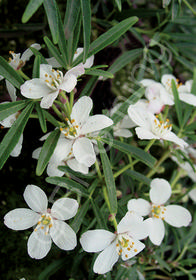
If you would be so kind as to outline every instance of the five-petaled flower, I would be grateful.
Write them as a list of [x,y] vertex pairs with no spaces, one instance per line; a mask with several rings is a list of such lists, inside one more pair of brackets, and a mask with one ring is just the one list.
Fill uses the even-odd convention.
[[22,95],[28,98],[34,99],[38,99],[42,98],[40,104],[41,107],[47,109],[52,106],[53,103],[56,98],[61,90],[69,93],[74,89],[77,83],[77,77],[81,75],[85,72],[84,68],[82,64],[80,64],[66,72],[64,77],[62,72],[58,70],[54,70],[51,65],[45,64],[40,64],[40,78],[36,78],[27,81],[20,87]]
[[152,243],[156,245],[160,245],[164,237],[165,233],[164,221],[173,226],[176,227],[188,226],[192,220],[191,215],[189,211],[183,207],[178,205],[169,205],[165,206],[165,204],[171,196],[171,187],[169,183],[164,179],[155,178],[151,181],[150,197],[151,203],[141,198],[137,199],[133,199],[129,200],[127,207],[128,207],[128,211],[134,212],[139,215],[144,216],[148,215],[152,217],[145,220],[149,227],[149,237]]
[[118,261],[120,255],[123,261],[125,261],[133,257],[139,253],[144,249],[145,245],[141,242],[139,240],[146,238],[148,235],[148,228],[147,224],[143,221],[142,217],[129,213],[127,213],[120,222],[117,227],[117,233],[113,233],[103,229],[91,230],[84,233],[81,237],[80,242],[84,250],[88,252],[101,252],[96,259],[94,264],[93,269],[95,273],[102,274],[106,273],[112,269],[114,264]]
[[28,253],[31,257],[36,259],[40,259],[46,256],[49,251],[51,247],[52,241],[60,248],[64,250],[71,250],[75,248],[77,242],[76,239],[76,235],[72,228],[64,221],[74,217],[76,213],[78,208],[78,204],[76,200],[69,198],[61,198],[55,201],[51,209],[48,209],[48,201],[46,195],[43,190],[36,186],[32,185],[28,185],[24,192],[24,198],[26,202],[31,209],[25,208],[18,208],[7,213],[4,218],[4,222],[6,226],[14,230],[24,230],[29,228],[35,226],[33,233],[29,237],[27,245],[28,249]]
[[168,119],[164,122],[165,121],[160,121],[155,115],[149,112],[144,112],[144,110],[140,108],[133,105],[130,105],[128,109],[128,113],[131,119],[135,122],[137,126],[135,130],[138,137],[138,138],[143,139],[160,139],[170,141],[175,143],[183,148],[188,146],[188,145],[183,139],[179,138],[176,134],[171,131],[173,125],[169,124],[169,119]]

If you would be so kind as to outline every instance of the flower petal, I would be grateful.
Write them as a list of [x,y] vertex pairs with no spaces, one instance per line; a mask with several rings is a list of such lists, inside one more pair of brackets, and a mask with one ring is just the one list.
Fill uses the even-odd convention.
[[137,127],[135,130],[138,138],[141,139],[149,139],[147,140],[154,139],[159,139],[161,138],[157,136],[151,132],[151,131],[144,127]]
[[85,165],[80,163],[74,158],[67,160],[67,166],[73,170],[77,172],[79,172],[83,174],[88,174],[89,170],[89,168]]
[[[21,60],[24,62],[28,61],[33,54],[33,53],[29,47],[27,50],[25,50],[21,57]],[[41,48],[40,44],[35,43],[30,46],[31,47],[37,50],[40,50]]]
[[49,162],[48,166],[47,167],[47,172],[48,176],[56,176],[61,177],[66,173],[58,169],[58,166],[62,164],[57,164],[53,162]]
[[179,93],[179,96],[180,100],[193,106],[196,106],[196,96],[192,94],[188,93]]
[[79,126],[81,126],[85,123],[88,118],[93,106],[93,103],[91,98],[87,96],[84,96],[79,99],[78,100],[74,105],[72,109],[71,118],[72,119],[74,119]]
[[38,99],[49,94],[51,91],[51,90],[43,80],[38,78],[34,78],[34,79],[26,81],[20,88],[21,92],[22,95],[28,98],[37,99]]
[[143,199],[139,198],[140,199],[133,199],[129,200],[127,205],[128,211],[132,211],[137,213],[138,215],[145,216],[149,214],[151,210],[151,206],[149,202]]
[[70,92],[74,89],[77,83],[77,79],[75,75],[68,74],[66,73],[63,79],[63,82],[60,84],[59,89],[63,90],[69,93]]
[[51,209],[51,212],[52,216],[58,219],[63,220],[67,220],[75,216],[77,212],[78,208],[78,203],[75,199],[69,198],[61,198],[57,200],[56,200],[53,205]]
[[169,183],[164,179],[163,179],[156,178],[152,180],[150,186],[151,187],[150,192],[150,198],[153,203],[157,205],[159,205],[163,204],[170,198],[171,194],[171,187]]
[[80,242],[84,251],[89,252],[97,252],[101,251],[110,245],[111,241],[112,243],[116,237],[116,235],[106,230],[102,229],[98,229],[96,230],[88,230],[87,232],[83,233],[80,239]]
[[54,220],[54,223],[50,230],[50,235],[54,243],[60,248],[64,250],[71,250],[75,248],[77,244],[76,234],[70,226],[66,223],[62,221],[56,220]]
[[57,98],[59,91],[54,91],[56,92],[50,93],[42,98],[41,102],[40,103],[40,107],[46,109],[50,108],[52,105],[55,99]]
[[41,229],[38,230],[33,232],[29,237],[27,245],[28,253],[31,258],[40,259],[44,258],[48,253],[51,247],[52,240],[51,239],[50,235],[45,235],[45,232]]
[[9,94],[12,101],[13,102],[15,102],[17,98],[16,93],[16,88],[7,80],[5,80],[7,89]]
[[192,189],[188,194],[191,199],[195,202],[196,202],[196,188],[194,189]]
[[66,74],[70,75],[74,75],[77,79],[77,77],[83,75],[85,73],[85,69],[84,68],[83,63],[81,63],[79,64],[68,71]]
[[149,237],[152,243],[156,245],[160,245],[164,237],[165,233],[165,229],[164,224],[162,220],[157,218],[150,218],[146,220],[146,223],[148,223],[149,229]]
[[7,227],[12,229],[15,230],[24,230],[29,228],[35,225],[38,221],[40,217],[41,216],[30,209],[22,208],[17,208],[7,213],[4,218],[4,223]]
[[132,242],[134,242],[134,247],[130,249],[132,250],[128,251],[130,250],[125,250],[125,248],[122,252],[122,255],[121,256],[123,261],[125,261],[133,257],[142,251],[145,247],[144,243],[143,243],[136,239],[132,238]]
[[96,156],[93,148],[93,144],[91,142],[88,138],[82,137],[83,138],[78,138],[73,145],[73,153],[75,157],[78,162],[83,164],[88,167],[89,167],[94,164],[96,160]]
[[31,209],[37,212],[42,213],[46,211],[47,211],[48,202],[47,197],[44,191],[40,188],[34,185],[27,185],[27,187],[26,187],[23,195],[26,202]]
[[190,223],[192,219],[190,212],[185,208],[181,206],[175,205],[169,205],[165,207],[166,209],[164,217],[165,217],[165,221],[169,224],[175,227],[177,227],[188,226]]
[[184,140],[180,138],[174,133],[170,131],[171,132],[169,132],[162,137],[162,139],[176,143],[178,145],[183,148],[188,147],[188,145]]
[[18,157],[20,155],[22,147],[23,137],[23,133],[20,137],[18,142],[10,154],[12,157]]
[[80,133],[86,135],[84,134],[90,133],[101,130],[112,125],[113,123],[113,121],[108,117],[104,115],[100,115],[96,114],[98,115],[91,116],[87,119],[86,123],[82,126]]
[[133,136],[132,132],[127,129],[118,129],[113,131],[115,132],[113,133],[115,137],[116,136],[117,138],[117,136],[122,137],[128,138],[132,136]]
[[93,267],[93,271],[96,273],[100,274],[104,274],[112,270],[112,269],[114,265],[118,260],[119,256],[116,249],[116,244],[114,241],[110,246],[106,247],[98,256],[96,259]]

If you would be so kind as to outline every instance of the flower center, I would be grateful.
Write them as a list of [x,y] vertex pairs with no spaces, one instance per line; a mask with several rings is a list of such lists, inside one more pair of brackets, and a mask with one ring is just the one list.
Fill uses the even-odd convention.
[[39,220],[35,229],[33,230],[36,231],[41,228],[43,230],[45,230],[45,234],[47,235],[49,231],[49,230],[53,225],[53,220],[50,214],[46,213],[47,214],[42,214]]
[[[171,79],[167,79],[167,80],[165,85],[166,89],[169,93],[170,94],[173,96],[172,90]],[[179,88],[182,84],[183,83],[179,82],[179,79],[176,79],[176,81],[174,80],[176,84],[176,87]]]
[[60,129],[63,134],[64,134],[66,138],[73,139],[77,138],[79,135],[79,127],[76,123],[74,119],[71,119],[71,121],[67,118],[64,120],[66,121],[68,126],[64,128],[61,127]]
[[135,247],[135,243],[134,243],[132,238],[127,234],[119,234],[116,240],[116,249],[119,255],[123,255],[123,257],[128,258],[129,256],[130,251],[133,250],[135,251],[133,252],[137,252],[138,251]]
[[160,120],[159,122],[158,117],[157,115],[155,120],[154,118],[154,120],[152,124],[152,131],[153,133],[161,138],[162,137],[167,133],[171,131],[172,127],[172,124],[169,124],[169,119],[166,119],[166,122],[164,122]]
[[61,71],[52,69],[52,73],[50,75],[46,73],[45,76],[46,79],[45,80],[46,84],[52,89],[54,90],[57,89],[62,82],[63,78],[63,73]]
[[152,211],[152,217],[164,220],[164,216],[166,211],[166,208],[163,206],[157,205],[153,205],[152,208],[151,213]]

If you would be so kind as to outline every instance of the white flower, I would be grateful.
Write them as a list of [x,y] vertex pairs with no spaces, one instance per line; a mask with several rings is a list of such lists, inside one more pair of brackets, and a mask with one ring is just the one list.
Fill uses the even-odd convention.
[[[52,67],[57,68],[61,67],[61,64],[53,57],[47,59],[46,60]],[[84,64],[82,64],[85,69],[91,68],[94,62],[94,55],[93,55],[89,57]],[[73,61],[76,60],[77,57],[83,52],[83,48],[77,48],[77,49],[74,55],[73,60]]]
[[190,212],[182,206],[175,205],[171,205],[165,206],[165,204],[171,196],[171,186],[167,181],[163,179],[156,178],[151,181],[150,197],[151,203],[141,198],[137,199],[133,199],[128,202],[128,211],[133,211],[139,215],[145,216],[148,215],[152,216],[145,221],[148,223],[149,229],[149,237],[152,243],[156,245],[160,245],[164,237],[165,233],[165,229],[163,220],[172,226],[177,227],[188,226],[192,220]]
[[96,134],[101,130],[113,124],[113,121],[108,117],[104,115],[100,114],[89,116],[93,106],[92,98],[85,96],[83,96],[75,103],[72,109],[70,119],[66,118],[67,125],[65,128],[61,128],[62,136],[60,136],[67,140],[71,140],[72,146],[71,152],[70,156],[73,156],[79,163],[89,167],[95,163],[96,159],[96,155],[93,146],[94,141],[93,134],[96,133]]
[[24,192],[24,198],[26,202],[31,209],[25,208],[18,208],[7,213],[4,218],[4,222],[6,226],[14,230],[24,230],[29,228],[35,226],[33,233],[29,237],[27,245],[28,249],[28,253],[31,257],[36,259],[40,259],[46,256],[49,251],[51,247],[52,241],[60,248],[63,250],[71,250],[75,248],[77,242],[75,233],[70,226],[63,221],[71,218],[75,216],[78,208],[78,204],[76,200],[69,198],[61,198],[55,201],[51,209],[48,209],[48,201],[46,195],[39,187],[32,185],[28,185]]
[[[13,114],[12,114],[6,118],[4,120],[0,121],[1,126],[5,128],[10,128],[14,123],[18,117],[20,113],[18,112]],[[13,157],[18,157],[20,155],[22,147],[23,138],[23,134],[21,134],[21,135],[18,142],[10,154]],[[2,103],[6,103],[8,102],[4,102]]]
[[66,73],[63,77],[63,73],[61,71],[52,69],[52,66],[47,64],[40,64],[40,78],[35,78],[31,80],[26,81],[21,87],[21,94],[27,98],[38,99],[42,98],[40,106],[47,109],[52,106],[53,102],[57,97],[61,89],[62,90],[67,92],[71,92],[75,87],[77,83],[77,77],[84,74],[84,67],[80,64],[66,72]]
[[195,204],[196,202],[196,188],[192,189],[188,194],[189,196],[193,201]]
[[102,274],[106,273],[111,270],[112,270],[113,266],[118,260],[121,255],[123,262],[133,257],[139,253],[144,249],[145,245],[141,242],[139,240],[146,238],[148,235],[148,230],[145,222],[143,222],[142,218],[132,214],[127,213],[123,219],[119,222],[117,229],[117,233],[115,234],[103,229],[90,230],[84,233],[81,237],[80,242],[84,250],[88,252],[101,252],[96,259],[93,268],[94,273]]
[[[19,53],[16,54],[12,51],[8,52],[12,55],[12,59],[10,56],[8,64],[9,63],[15,70],[18,70],[23,67],[26,63],[31,57],[33,54],[29,47],[27,50],[26,49],[22,55]],[[7,80],[5,80],[7,89],[9,94],[12,101],[16,101],[16,90],[14,86]],[[29,46],[38,50],[42,49],[40,48],[42,47],[38,44],[36,43]],[[0,75],[0,82],[3,78],[4,80],[4,77]]]
[[169,124],[169,120],[167,118],[166,122],[159,121],[159,119],[155,117],[152,113],[143,111],[143,110],[133,105],[130,105],[128,109],[128,113],[131,119],[135,122],[137,126],[135,130],[138,137],[138,138],[143,139],[161,139],[173,142],[182,147],[187,147],[188,145],[185,141],[179,138],[176,134],[171,131],[173,125]]
[[[122,120],[118,122],[114,127],[113,125],[113,132],[114,136],[124,137],[127,138],[132,136],[132,132],[129,129],[134,127],[135,125],[135,124],[130,118],[128,115],[125,115],[122,119]],[[110,116],[112,116],[119,108],[122,104],[123,103],[117,103],[110,111]],[[120,114],[122,114],[121,112]]]

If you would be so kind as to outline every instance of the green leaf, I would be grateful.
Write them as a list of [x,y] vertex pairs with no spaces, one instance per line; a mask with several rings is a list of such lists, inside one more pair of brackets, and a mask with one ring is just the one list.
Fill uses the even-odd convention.
[[30,115],[32,111],[34,106],[34,102],[29,103],[19,116],[8,131],[6,135],[4,137],[0,145],[0,169],[1,169],[8,158],[10,154],[18,142],[21,135],[22,134]]
[[55,129],[54,131],[50,133],[50,134],[44,143],[44,144],[41,150],[38,160],[36,170],[36,175],[39,176],[43,173],[53,153],[56,146],[61,133],[59,129]]
[[19,89],[20,89],[20,87],[24,82],[23,78],[15,71],[3,57],[0,57],[0,75],[1,75],[6,79],[15,87]]
[[69,179],[70,178],[60,177],[55,176],[53,177],[48,177],[46,178],[46,182],[57,185],[61,187],[65,188],[73,192],[85,197],[89,197],[89,194],[85,187],[78,183],[73,180]]
[[77,22],[78,17],[80,10],[80,0],[68,0],[67,3],[66,7],[66,11],[64,21],[64,28],[65,38],[68,40],[70,36],[73,32]]
[[32,77],[35,78],[39,78],[40,76],[40,70],[41,58],[38,54],[35,58],[34,62],[33,69]]
[[30,47],[31,50],[35,56],[39,56],[41,60],[41,64],[48,64],[48,63],[45,58],[41,53],[42,52],[40,52],[34,48],[32,47]]
[[91,173],[85,174],[78,172],[74,171],[70,168],[67,166],[58,166],[58,169],[64,172],[64,173],[68,173],[70,176],[70,177],[74,178],[74,179],[78,177],[84,179],[89,179],[96,178],[96,175],[92,175]]
[[48,280],[50,276],[56,273],[56,271],[58,271],[63,265],[64,267],[65,261],[64,257],[63,259],[59,259],[54,261],[45,268],[42,271],[38,277],[38,280]]
[[[94,41],[91,44],[89,50],[88,57],[89,57],[94,54],[95,54],[106,47],[107,46],[111,44],[119,38],[127,31],[131,28],[130,27],[134,25],[138,20],[138,18],[136,17],[132,17],[124,20],[117,24],[106,32],[100,36]],[[78,63],[82,62],[82,54],[75,60],[74,65],[80,64]]]
[[91,11],[90,0],[80,0],[82,14],[83,30],[83,41],[84,45],[83,56],[83,64],[86,61],[89,49],[90,44],[91,28]]
[[36,103],[36,109],[38,116],[40,125],[43,132],[44,133],[48,132],[47,131],[47,127],[46,120],[44,112],[44,110],[40,107],[40,103]]
[[117,6],[119,11],[121,12],[122,8],[122,5],[121,0],[115,0],[115,2]]
[[54,56],[59,63],[61,65],[66,68],[66,64],[62,59],[62,57],[59,51],[53,44],[50,39],[46,36],[44,38],[44,42],[45,42],[48,48],[52,55],[53,56]]
[[38,9],[42,4],[45,1],[43,0],[30,0],[28,4],[27,5],[22,17],[22,23],[26,23]]
[[90,96],[90,94],[91,94],[93,90],[96,85],[96,84],[98,77],[96,76],[92,76],[94,77],[91,77],[83,89],[80,95],[80,97],[85,96]]
[[115,214],[116,212],[117,214],[117,199],[115,182],[110,162],[106,152],[103,145],[99,140],[98,142],[98,146],[100,153],[101,160],[103,168],[103,171],[105,179],[106,186],[108,197],[109,204],[111,213]]
[[193,81],[191,91],[192,94],[196,95],[196,68],[194,68],[193,73]]
[[144,184],[149,186],[151,182],[151,179],[148,178],[142,174],[133,170],[128,170],[124,172],[124,174],[129,176],[134,179],[143,183]]
[[58,23],[59,21],[58,25],[59,31],[58,29],[59,36],[58,41],[58,45],[62,55],[62,59],[63,59],[66,65],[68,65],[68,49],[65,37],[64,28],[61,17],[59,10],[58,11]]
[[83,221],[84,217],[85,217],[87,212],[89,208],[90,201],[91,200],[87,199],[84,204],[80,207],[75,217],[74,218],[73,222],[71,224],[72,229],[77,233],[79,230]]
[[138,57],[143,53],[143,49],[133,49],[135,50],[128,51],[119,56],[111,66],[109,67],[108,72],[111,72],[113,74],[117,72],[128,64],[132,61],[136,59]]
[[106,223],[105,222],[105,218],[102,213],[100,208],[97,204],[95,200],[91,199],[91,203],[92,205],[93,211],[95,215],[97,222],[99,228],[107,229]]
[[29,102],[30,101],[22,100],[20,101],[13,102],[1,103],[0,106],[0,121],[4,120],[6,118],[12,114],[13,114],[24,108]]
[[59,31],[58,25],[59,21],[58,20],[58,8],[55,0],[44,0],[43,5],[44,3],[44,6],[48,21],[50,29],[54,44],[56,44],[58,42],[59,34],[58,29]]
[[113,139],[112,143],[111,144],[111,139],[107,138],[101,138],[101,140],[107,144],[112,145],[112,147],[113,147],[125,153],[130,154],[137,158],[148,166],[151,167],[153,167],[156,162],[156,159],[148,153],[143,150],[139,148],[126,143],[121,142]]
[[182,115],[183,117],[182,110],[182,106],[181,101],[180,101],[178,92],[175,81],[173,79],[171,82],[172,90],[174,97],[175,107],[178,120],[179,125],[181,128],[182,124]]
[[55,128],[58,127],[60,127],[60,123],[47,111],[44,111],[45,116],[48,121],[52,124],[53,124]]
[[112,73],[108,71],[105,71],[101,69],[89,69],[87,70],[86,70],[85,74],[89,75],[98,76],[103,76],[105,78],[112,78],[114,77]]

